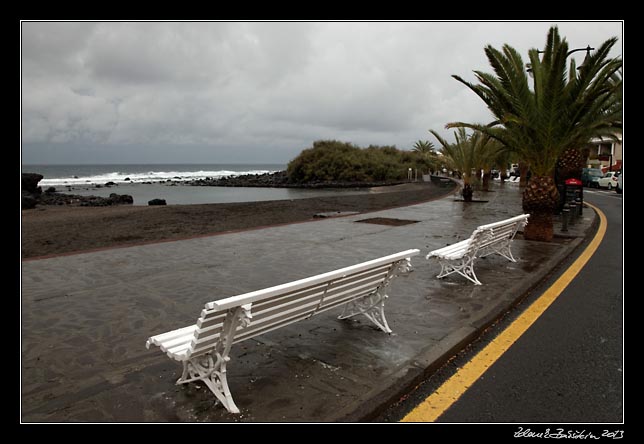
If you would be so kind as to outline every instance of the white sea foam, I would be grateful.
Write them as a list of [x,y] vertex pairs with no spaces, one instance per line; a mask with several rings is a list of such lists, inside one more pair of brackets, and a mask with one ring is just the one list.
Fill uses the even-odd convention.
[[79,176],[52,178],[43,178],[38,185],[47,187],[51,186],[80,185],[94,185],[98,184],[102,185],[108,182],[121,183],[157,182],[170,180],[175,181],[188,181],[207,178],[220,178],[228,176],[232,176],[252,174],[261,174],[275,172],[270,170],[259,170],[237,171],[226,170],[208,171],[201,170],[197,171],[155,171],[126,173],[118,171],[90,176]]

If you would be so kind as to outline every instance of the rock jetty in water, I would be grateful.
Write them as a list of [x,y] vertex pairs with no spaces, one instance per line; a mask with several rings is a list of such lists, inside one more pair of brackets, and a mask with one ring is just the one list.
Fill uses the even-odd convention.
[[228,176],[220,178],[208,178],[195,180],[186,182],[187,185],[198,186],[244,187],[294,188],[359,188],[392,185],[403,183],[403,181],[375,182],[354,182],[332,181],[326,181],[299,183],[290,181],[285,170],[272,173],[254,174],[232,176]]
[[48,188],[44,194],[38,183],[44,176],[34,173],[22,173],[22,209],[33,209],[37,205],[61,205],[84,206],[107,206],[129,204],[133,204],[133,198],[131,195],[111,193],[107,198],[96,196],[86,196],[67,194],[56,192],[53,187]]

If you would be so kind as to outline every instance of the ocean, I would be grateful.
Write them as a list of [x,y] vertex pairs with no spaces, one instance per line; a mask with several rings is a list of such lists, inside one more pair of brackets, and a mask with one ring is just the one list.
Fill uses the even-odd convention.
[[[280,164],[113,164],[91,165],[22,165],[22,172],[37,173],[44,176],[39,183],[43,191],[52,186],[59,192],[81,195],[92,195],[107,197],[112,193],[132,195],[135,205],[147,205],[150,199],[165,199],[168,204],[194,204],[244,202],[307,198],[339,193],[364,194],[367,190],[340,190],[277,188],[206,187],[182,185],[183,182],[204,178],[218,178],[237,175],[270,173],[287,169],[286,165]],[[104,187],[107,182],[114,182],[116,186]]]
[[101,165],[22,165],[22,172],[35,172],[44,176],[40,183],[42,187],[76,185],[103,185],[108,182],[123,183],[140,183],[148,181],[155,182],[168,180],[185,181],[208,177],[217,178],[233,175],[256,174],[285,170],[287,165],[279,164],[103,164]]

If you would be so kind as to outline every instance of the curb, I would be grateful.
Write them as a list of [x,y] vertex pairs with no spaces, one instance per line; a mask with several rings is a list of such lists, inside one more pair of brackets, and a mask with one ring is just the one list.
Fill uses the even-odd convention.
[[375,389],[361,397],[355,404],[337,412],[334,418],[327,419],[332,422],[370,422],[377,418],[388,408],[403,399],[421,383],[485,333],[491,327],[527,298],[541,285],[551,279],[566,262],[579,251],[580,247],[588,241],[589,237],[597,231],[599,224],[599,216],[593,211],[593,220],[583,234],[571,241],[570,245],[551,257],[534,280],[520,282],[505,291],[505,297],[490,311],[473,320],[470,324],[451,333],[436,343],[422,350],[414,361],[414,365],[408,365],[389,376],[393,383],[383,388]]

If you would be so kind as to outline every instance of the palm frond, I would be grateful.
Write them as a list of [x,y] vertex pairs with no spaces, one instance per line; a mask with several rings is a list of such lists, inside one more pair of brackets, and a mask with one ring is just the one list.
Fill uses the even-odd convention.
[[537,175],[552,175],[558,157],[568,148],[579,148],[595,137],[609,134],[622,126],[622,103],[621,58],[609,58],[609,53],[616,42],[616,38],[608,39],[586,58],[582,67],[578,70],[574,61],[568,62],[568,44],[555,26],[550,28],[543,51],[532,49],[528,52],[532,76],[532,85],[526,73],[523,59],[515,49],[506,44],[499,50],[489,45],[483,49],[493,72],[474,71],[478,84],[468,82],[456,75],[452,75],[481,98],[492,114],[495,123],[489,125],[461,122],[448,123],[447,128],[469,128],[501,143],[512,153],[528,163]]

